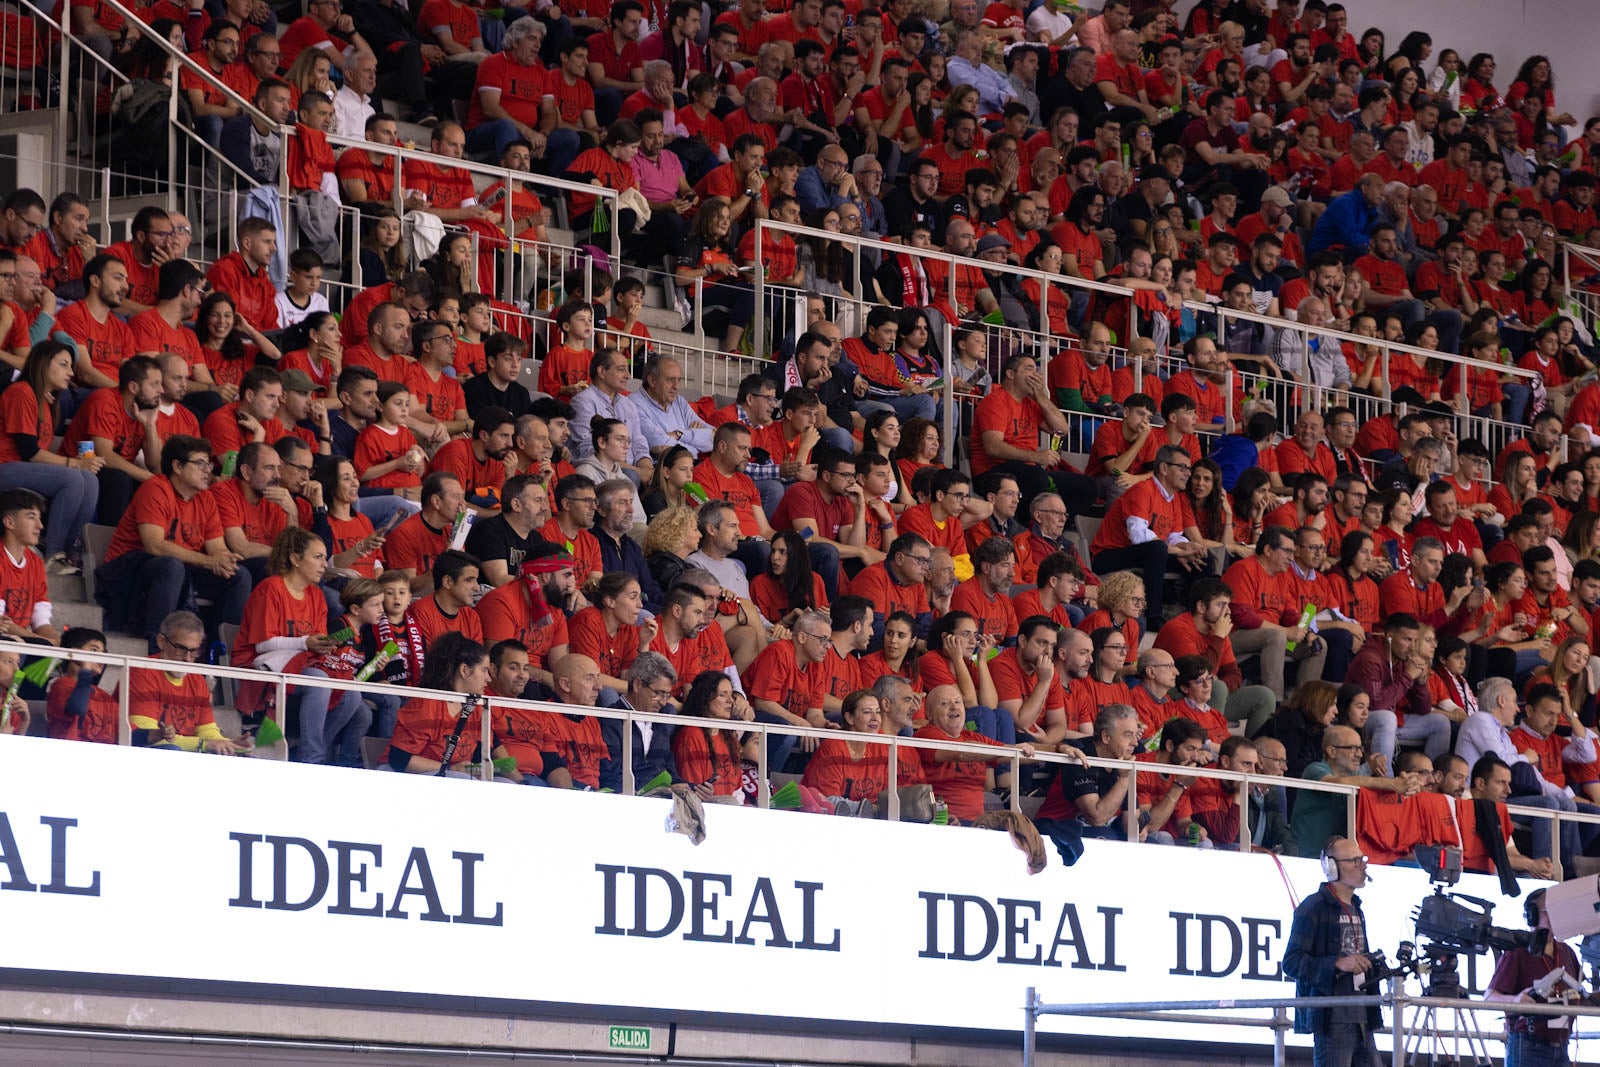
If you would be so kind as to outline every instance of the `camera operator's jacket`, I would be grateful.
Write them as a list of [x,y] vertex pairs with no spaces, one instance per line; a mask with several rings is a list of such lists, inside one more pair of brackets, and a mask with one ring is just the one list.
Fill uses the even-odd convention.
[[[1336,969],[1335,963],[1343,953],[1340,934],[1342,906],[1325,882],[1315,894],[1301,902],[1296,909],[1283,960],[1283,973],[1296,980],[1296,997],[1352,995],[1356,992],[1352,977]],[[1295,1009],[1295,1033],[1318,1033],[1324,1031],[1329,1009],[1321,1007]],[[1371,1028],[1381,1027],[1381,1013],[1376,1005],[1366,1008],[1366,1023]],[[1352,897],[1351,908],[1363,919],[1360,897]]]

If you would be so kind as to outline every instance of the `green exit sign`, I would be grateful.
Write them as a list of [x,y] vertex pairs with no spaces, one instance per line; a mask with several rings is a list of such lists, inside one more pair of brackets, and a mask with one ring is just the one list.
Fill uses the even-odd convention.
[[614,1025],[609,1027],[608,1049],[613,1050],[647,1052],[651,1047],[651,1031],[649,1027],[621,1026]]

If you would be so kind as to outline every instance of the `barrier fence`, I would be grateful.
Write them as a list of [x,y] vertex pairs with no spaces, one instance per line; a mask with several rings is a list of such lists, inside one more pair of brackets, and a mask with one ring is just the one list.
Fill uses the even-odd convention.
[[[1485,1042],[1503,1040],[1505,1030],[1480,1030],[1475,1012],[1584,1019],[1600,1019],[1600,1007],[1536,1002],[1516,1003],[1406,994],[1403,983],[1391,979],[1389,992],[1383,994],[1176,1001],[1142,1001],[1111,1003],[1045,1003],[1033,986],[1025,990],[1023,1067],[1032,1067],[1037,1061],[1037,1022],[1042,1015],[1089,1016],[1273,1029],[1275,1067],[1284,1067],[1287,1060],[1285,1036],[1294,1026],[1288,1010],[1302,1008],[1389,1007],[1394,1021],[1386,1029],[1392,1040],[1392,1067],[1426,1060],[1429,1064],[1490,1063],[1481,1054]],[[1471,1029],[1437,1029],[1438,1012],[1449,1012],[1452,1026],[1470,1025]],[[1210,1012],[1270,1010],[1271,1016],[1218,1016]],[[1572,1034],[1574,1040],[1592,1039],[1600,1034]],[[1443,1043],[1452,1044],[1451,1055],[1443,1054]],[[1467,1055],[1459,1055],[1465,1042]],[[1407,1009],[1414,1011],[1408,1023]]]
[[[282,727],[291,688],[316,688],[437,700],[458,706],[470,699],[464,694],[405,686],[268,672],[249,668],[64,649],[32,644],[15,649],[25,657],[98,664],[121,669],[123,681],[131,670],[157,670],[176,675],[198,675],[213,681],[265,683],[274,689],[272,715]],[[770,807],[768,748],[771,735],[816,739],[847,737],[848,732],[832,728],[693,717],[668,712],[646,713],[627,707],[588,707],[585,713],[598,718],[622,720],[624,736],[631,738],[635,723],[732,729],[759,735],[759,780],[757,806]],[[1246,773],[1206,766],[1176,768],[1166,764],[1086,757],[1087,766],[1224,780],[1236,784],[1235,802],[1247,812],[1251,787],[1273,787],[1345,796],[1347,826],[1356,826],[1357,786]],[[991,761],[998,755],[1017,782],[1023,761],[1060,766],[1078,761],[1058,753],[1039,751],[1028,757],[1016,746],[998,746],[894,735],[867,735],[878,739],[869,744],[887,747],[887,819],[899,821],[898,758],[900,748],[961,752]],[[1518,819],[1553,818],[1556,832],[1563,822],[1600,824],[1600,814],[1569,813],[1508,804],[1508,811]],[[568,715],[572,706],[553,702],[494,696],[484,698],[486,706]],[[1122,817],[1128,841],[1141,839],[1137,792],[1130,781]],[[118,684],[118,745],[132,745],[132,729],[129,719],[129,685]],[[623,793],[633,795],[632,744],[623,744],[621,753]],[[492,749],[491,715],[484,714],[479,741],[485,754]],[[1249,819],[1241,819],[1239,850],[1251,849]],[[486,761],[479,766],[479,779],[488,782],[494,777],[492,765]],[[1559,832],[1552,833],[1553,862],[1560,864]],[[1013,789],[1010,802],[1012,811],[1021,811],[1019,791]],[[269,758],[287,759],[287,748],[276,748]]]

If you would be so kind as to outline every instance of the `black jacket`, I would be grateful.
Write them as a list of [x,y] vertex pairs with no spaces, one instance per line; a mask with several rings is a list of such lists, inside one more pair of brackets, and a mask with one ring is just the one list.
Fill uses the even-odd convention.
[[[1336,963],[1341,956],[1351,954],[1342,939],[1343,906],[1324,882],[1316,893],[1302,901],[1295,911],[1282,965],[1284,974],[1296,980],[1296,997],[1357,995],[1352,975],[1337,970]],[[1328,1022],[1328,1007],[1296,1008],[1294,1029],[1298,1033],[1323,1033]],[[1366,1026],[1374,1029],[1381,1025],[1381,1011],[1374,1005],[1365,1009]],[[1353,897],[1350,906],[1360,920],[1365,943],[1365,925],[1359,897]],[[1364,945],[1362,951],[1371,951],[1370,945]]]

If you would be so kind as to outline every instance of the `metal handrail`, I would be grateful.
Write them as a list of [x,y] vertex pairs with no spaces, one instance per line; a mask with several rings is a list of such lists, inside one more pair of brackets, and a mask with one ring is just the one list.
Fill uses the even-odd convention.
[[[18,650],[25,656],[99,664],[128,670],[139,669],[256,682],[276,688],[276,715],[283,715],[290,686],[394,695],[460,704],[469,699],[465,694],[371,681],[359,682],[238,667],[33,645]],[[758,733],[762,739],[759,755],[759,807],[769,804],[767,750],[769,735],[822,738],[852,736],[851,731],[783,723],[718,719],[594,706],[584,712],[598,718],[623,720],[630,735],[633,722],[669,725],[691,725]],[[1155,762],[1084,757],[1089,766],[1137,772],[1215,779],[1237,783],[1241,811],[1248,810],[1247,793],[1253,784],[1346,795],[1348,824],[1354,828],[1359,787],[1326,782],[1254,774],[1212,767],[1179,767]],[[853,734],[867,744],[888,746],[888,818],[898,820],[898,748],[958,751],[992,760],[1001,756],[1015,777],[1024,761],[1064,765],[1078,762],[1055,752],[1038,752],[1024,757],[1019,747],[913,737]],[[1600,814],[1554,811],[1507,804],[1507,811],[1515,817],[1552,819],[1558,829],[1563,822],[1600,824]],[[485,695],[486,706],[559,714],[571,713],[572,704]],[[130,746],[129,684],[117,686],[119,701],[119,745]],[[633,794],[632,745],[624,744],[621,755],[624,794]],[[1126,815],[1133,820],[1130,839],[1137,839],[1137,790],[1130,781]],[[481,715],[483,751],[490,748],[490,715]],[[1240,851],[1249,849],[1248,820],[1241,820]],[[492,767],[486,762],[479,768],[482,781],[492,779]],[[1012,810],[1020,810],[1020,796],[1013,791]],[[1559,851],[1559,833],[1553,835],[1553,847]]]

